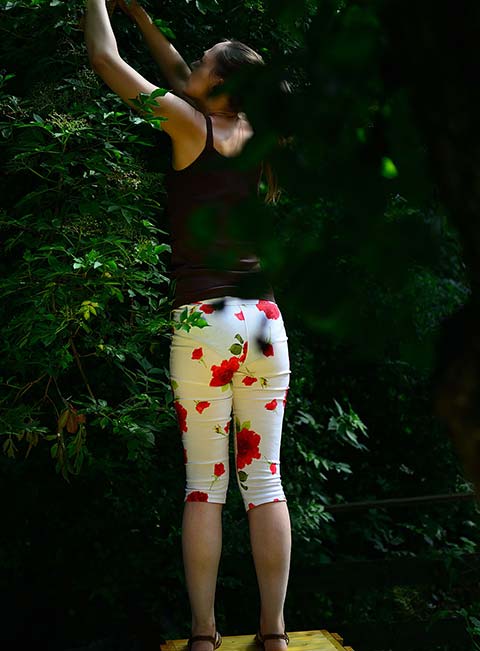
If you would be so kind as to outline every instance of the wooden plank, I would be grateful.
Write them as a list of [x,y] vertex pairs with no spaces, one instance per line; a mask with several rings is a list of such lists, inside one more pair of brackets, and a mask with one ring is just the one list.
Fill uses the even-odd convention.
[[[290,640],[288,647],[288,651],[353,651],[352,647],[346,647],[342,646],[343,638],[337,633],[331,633],[324,629],[319,630],[288,632]],[[261,648],[255,644],[254,640],[255,634],[232,636],[222,636],[222,643],[218,651],[257,651]],[[180,639],[176,640],[167,640],[166,644],[160,646],[160,651],[186,651],[187,647],[188,639]]]

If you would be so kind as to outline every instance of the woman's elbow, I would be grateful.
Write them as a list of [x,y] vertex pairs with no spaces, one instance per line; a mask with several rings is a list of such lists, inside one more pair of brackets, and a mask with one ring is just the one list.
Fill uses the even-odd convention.
[[96,70],[110,64],[114,61],[116,57],[118,61],[119,57],[109,53],[89,53],[88,57],[89,59],[90,65],[93,70],[98,71]]

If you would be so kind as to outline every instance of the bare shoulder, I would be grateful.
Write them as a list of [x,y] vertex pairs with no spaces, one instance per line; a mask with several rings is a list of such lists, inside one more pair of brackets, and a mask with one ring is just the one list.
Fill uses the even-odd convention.
[[176,92],[182,88],[164,92],[145,78],[119,56],[108,56],[97,59],[93,65],[95,71],[114,92],[118,95],[130,106],[141,114],[149,116],[151,112],[137,102],[140,94],[150,95],[154,92],[161,90],[155,97],[153,108],[153,114],[157,117],[165,117],[161,125],[163,130],[174,139],[195,137],[201,129],[202,114],[195,106],[191,99]]
[[160,116],[168,118],[162,124],[162,129],[174,140],[184,140],[198,135],[205,119],[191,98],[177,92],[169,91],[164,95],[157,99],[159,107],[156,113]]

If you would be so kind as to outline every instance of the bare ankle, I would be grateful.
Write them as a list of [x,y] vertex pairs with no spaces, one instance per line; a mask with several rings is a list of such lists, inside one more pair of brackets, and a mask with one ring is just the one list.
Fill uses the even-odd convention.
[[215,622],[208,624],[192,624],[192,635],[214,635],[216,628]]
[[284,633],[285,629],[285,623],[283,618],[277,619],[269,619],[261,617],[260,620],[260,631],[262,634],[275,633]]

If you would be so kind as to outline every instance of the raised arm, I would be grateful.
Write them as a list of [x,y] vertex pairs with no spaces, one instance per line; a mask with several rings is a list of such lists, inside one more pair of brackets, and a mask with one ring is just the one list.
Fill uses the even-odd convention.
[[131,19],[137,26],[141,32],[146,43],[154,59],[161,69],[164,76],[173,90],[180,95],[183,95],[183,89],[191,74],[191,69],[179,53],[160,30],[155,25],[146,10],[135,0],[132,0],[128,6],[124,0],[118,0],[119,6]]
[[154,117],[167,118],[161,122],[163,130],[174,140],[182,140],[186,138],[193,137],[198,133],[198,118],[196,109],[179,97],[172,93],[159,88],[146,79],[126,62],[120,56],[108,13],[105,0],[87,0],[84,33],[90,64],[92,68],[119,97],[142,115],[150,113],[137,105],[134,100],[138,101],[140,93],[151,95],[154,91],[158,91],[157,97],[152,98],[153,106],[152,110]]

